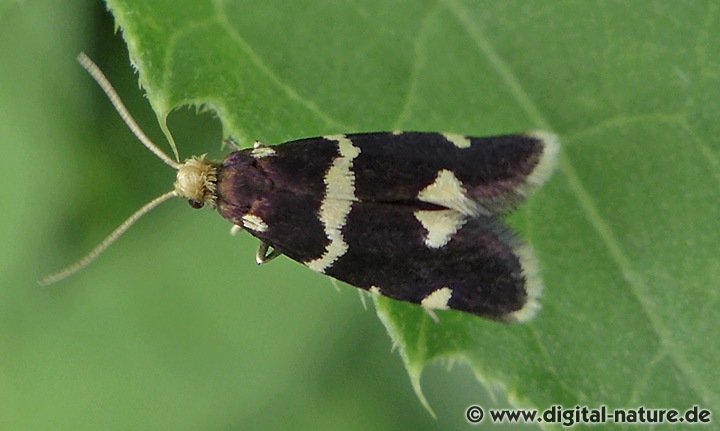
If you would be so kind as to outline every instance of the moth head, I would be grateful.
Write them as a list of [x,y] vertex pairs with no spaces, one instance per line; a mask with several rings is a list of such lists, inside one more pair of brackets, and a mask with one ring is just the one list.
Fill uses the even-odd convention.
[[194,208],[201,208],[205,205],[215,207],[217,174],[217,168],[215,164],[205,159],[205,155],[194,156],[187,160],[178,168],[176,178],[174,185],[174,189],[178,196],[188,199],[189,204]]

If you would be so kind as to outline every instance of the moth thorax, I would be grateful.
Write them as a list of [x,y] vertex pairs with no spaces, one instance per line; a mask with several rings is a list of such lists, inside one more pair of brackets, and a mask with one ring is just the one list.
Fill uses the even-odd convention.
[[192,207],[199,208],[205,205],[214,206],[216,197],[217,167],[211,162],[205,160],[205,155],[200,156],[194,156],[186,161],[178,170],[174,185],[176,193],[181,197],[187,198]]

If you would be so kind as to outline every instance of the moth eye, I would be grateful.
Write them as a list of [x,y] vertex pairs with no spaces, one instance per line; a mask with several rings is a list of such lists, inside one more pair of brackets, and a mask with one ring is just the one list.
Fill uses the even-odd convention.
[[189,205],[193,208],[198,209],[202,208],[204,205],[205,204],[201,201],[200,201],[193,199],[188,199],[188,201]]

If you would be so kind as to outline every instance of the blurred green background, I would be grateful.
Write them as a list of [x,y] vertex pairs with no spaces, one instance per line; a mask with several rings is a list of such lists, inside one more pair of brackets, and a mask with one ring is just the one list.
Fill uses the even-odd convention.
[[[161,429],[329,429],[468,429],[463,410],[470,404],[507,405],[501,393],[489,396],[463,364],[431,366],[422,377],[426,394],[439,419],[434,420],[415,398],[406,371],[371,306],[365,311],[354,289],[344,286],[338,294],[328,280],[288,260],[281,258],[259,269],[253,262],[256,242],[247,234],[229,237],[229,224],[212,211],[193,211],[181,200],[169,202],[144,218],[89,268],[68,280],[47,288],[38,288],[36,279],[79,258],[143,203],[169,189],[175,174],[136,142],[99,89],[74,60],[84,50],[101,66],[149,136],[167,149],[153,113],[138,87],[121,37],[114,34],[114,21],[100,2],[8,1],[0,3],[0,138],[3,148],[1,178],[4,185],[0,231],[0,430]],[[220,158],[221,125],[212,115],[180,110],[170,116],[169,126],[185,155],[209,151]]]

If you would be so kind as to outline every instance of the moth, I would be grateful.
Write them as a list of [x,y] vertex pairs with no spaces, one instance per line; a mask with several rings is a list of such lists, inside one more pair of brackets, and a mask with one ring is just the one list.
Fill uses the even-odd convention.
[[506,322],[528,320],[538,309],[542,286],[532,252],[501,218],[544,182],[552,173],[560,144],[555,134],[539,131],[490,137],[478,137],[432,132],[386,132],[333,135],[303,139],[270,146],[256,142],[252,148],[234,150],[221,161],[211,161],[202,156],[189,158],[183,163],[175,162],[144,136],[100,70],[82,53],[78,60],[99,83],[138,138],[161,159],[178,171],[173,189],[141,208],[82,261],[41,281],[45,284],[60,280],[88,264],[138,218],[171,197],[184,197],[193,208],[213,207],[237,229],[244,230],[259,240],[256,262],[261,265],[282,254],[321,273],[374,294],[418,304],[428,310],[451,309]]

